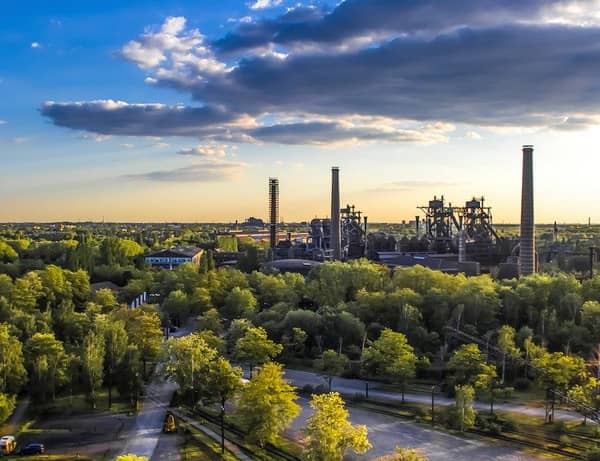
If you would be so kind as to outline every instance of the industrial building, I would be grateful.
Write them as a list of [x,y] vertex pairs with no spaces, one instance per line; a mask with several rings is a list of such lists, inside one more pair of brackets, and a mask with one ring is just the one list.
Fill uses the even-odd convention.
[[145,262],[154,267],[159,267],[166,268],[171,270],[184,263],[190,263],[199,264],[203,251],[203,250],[196,247],[180,246],[166,249],[145,256]]
[[279,260],[278,265],[285,271],[287,261],[296,268],[306,268],[302,261],[350,260],[366,257],[392,268],[419,265],[446,272],[476,275],[482,272],[492,272],[501,277],[512,277],[534,273],[537,269],[537,255],[535,249],[534,205],[533,182],[533,147],[526,144],[523,148],[521,238],[506,238],[499,235],[494,226],[491,207],[487,205],[484,197],[474,197],[455,207],[442,196],[435,196],[425,205],[416,207],[423,213],[414,219],[414,237],[405,236],[399,240],[382,232],[368,233],[368,218],[352,204],[341,208],[340,189],[340,171],[338,167],[331,167],[331,217],[313,219],[309,224],[307,238],[288,236],[287,240],[278,240],[279,196],[279,181],[275,178],[269,178],[269,242],[275,258]]

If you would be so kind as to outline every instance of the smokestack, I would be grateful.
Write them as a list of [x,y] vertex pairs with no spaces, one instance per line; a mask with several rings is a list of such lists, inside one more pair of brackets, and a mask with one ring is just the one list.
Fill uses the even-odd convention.
[[534,195],[533,172],[533,146],[525,145],[522,150],[523,154],[522,189],[520,241],[520,269],[522,275],[528,275],[536,272],[535,232],[534,213]]
[[279,183],[277,178],[269,178],[269,240],[270,248],[274,249],[277,245],[277,229],[279,217]]
[[333,251],[333,260],[341,260],[341,233],[340,210],[340,195],[339,172],[339,167],[332,167],[332,182],[331,205],[331,248]]
[[420,216],[416,215],[418,216],[415,216],[416,230],[416,239],[418,240],[420,237]]

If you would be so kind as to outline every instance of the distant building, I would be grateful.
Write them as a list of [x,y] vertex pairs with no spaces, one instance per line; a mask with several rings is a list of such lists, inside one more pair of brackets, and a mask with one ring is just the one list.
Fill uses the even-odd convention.
[[162,250],[146,256],[144,261],[154,267],[158,267],[167,268],[171,270],[183,263],[190,263],[199,264],[203,251],[203,250],[196,247],[181,246]]
[[242,224],[243,227],[255,227],[262,228],[266,225],[262,219],[253,217],[249,217]]

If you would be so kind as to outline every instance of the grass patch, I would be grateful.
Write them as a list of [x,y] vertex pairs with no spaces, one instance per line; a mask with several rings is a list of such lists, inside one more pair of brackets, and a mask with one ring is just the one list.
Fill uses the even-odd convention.
[[108,391],[104,388],[97,392],[96,403],[96,409],[93,408],[85,393],[79,393],[71,395],[62,395],[57,397],[54,401],[50,401],[43,403],[32,403],[28,410],[28,415],[60,415],[83,414],[94,412],[101,412],[110,411],[114,413],[126,413],[132,410],[129,400],[120,398],[117,390],[113,388],[112,406],[109,410],[108,403]]
[[180,426],[185,432],[183,445],[180,449],[179,453],[182,460],[193,461],[216,461],[218,460],[235,461],[239,458],[227,450],[222,458],[221,454],[220,443],[211,438],[204,433],[193,428],[192,426],[185,423],[180,423]]

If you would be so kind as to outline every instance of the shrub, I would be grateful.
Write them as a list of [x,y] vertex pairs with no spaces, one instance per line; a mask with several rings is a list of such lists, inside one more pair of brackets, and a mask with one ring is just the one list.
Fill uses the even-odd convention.
[[600,461],[600,448],[596,447],[591,449],[585,453],[584,458],[587,461]]
[[560,445],[564,447],[570,445],[571,443],[571,439],[568,435],[564,434],[559,437],[559,441]]

